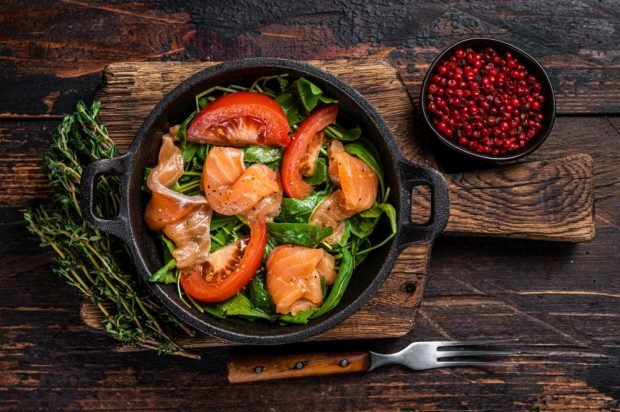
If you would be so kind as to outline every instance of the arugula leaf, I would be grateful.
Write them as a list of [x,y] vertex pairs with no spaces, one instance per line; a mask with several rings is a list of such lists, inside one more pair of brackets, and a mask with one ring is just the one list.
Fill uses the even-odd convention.
[[396,211],[393,205],[389,203],[382,203],[378,205],[384,212],[387,216],[390,222],[392,233],[394,234],[396,233],[398,229]]
[[323,183],[328,180],[328,170],[326,158],[320,157],[317,160],[315,170],[313,175],[305,180],[309,184],[315,186]]
[[361,127],[357,126],[351,129],[345,129],[341,126],[337,124],[334,124],[329,126],[325,129],[325,133],[327,136],[341,141],[348,142],[357,140],[361,136],[362,132]]
[[383,209],[381,208],[379,203],[375,202],[372,207],[366,210],[359,213],[359,217],[360,216],[364,218],[376,218],[382,215],[383,213]]
[[158,270],[150,275],[149,280],[150,282],[159,283],[163,283],[168,284],[177,282],[176,271],[174,270],[176,267],[176,262],[174,259],[170,259],[167,263]]
[[277,76],[276,79],[277,79],[280,90],[280,91],[284,91],[288,85],[289,83],[289,82],[285,77],[281,76]]
[[341,237],[337,244],[338,245],[342,247],[346,245],[348,242],[350,238],[351,234],[351,224],[350,219],[346,219],[348,220],[345,220],[345,228]]
[[248,287],[249,296],[250,300],[255,307],[267,313],[274,313],[274,304],[271,296],[267,290],[265,284],[264,276],[260,274],[256,274],[253,278]]
[[328,194],[324,190],[319,192],[316,192],[303,199],[285,198],[282,199],[281,208],[281,214],[275,219],[280,222],[307,223],[313,211]]
[[216,231],[225,226],[234,226],[241,222],[237,216],[230,216],[220,215],[214,214],[211,221],[210,230],[212,231]]
[[189,124],[197,114],[198,112],[199,111],[195,110],[181,123],[178,134],[179,138],[179,139],[182,145],[186,143],[187,128]]
[[244,162],[251,163],[258,163],[265,164],[276,161],[280,160],[282,156],[282,152],[280,148],[274,147],[250,146],[244,149]]
[[340,263],[338,274],[329,294],[321,306],[314,313],[310,315],[311,318],[315,318],[321,316],[335,308],[342,298],[352,276],[354,265],[353,258],[349,250],[343,248],[342,253],[343,257]]
[[305,78],[301,77],[294,82],[296,87],[297,93],[305,109],[309,114],[317,106],[319,99],[323,93],[321,89],[316,85]]
[[253,306],[252,302],[244,294],[240,293],[226,301],[221,303],[206,305],[203,306],[204,310],[210,314],[219,318],[224,318],[228,316],[241,316],[249,320],[253,320],[258,318],[273,321],[275,317]]
[[173,241],[169,239],[166,235],[162,234],[160,236],[164,250],[164,260],[167,261],[171,259],[172,259],[172,253],[175,249],[176,247]]
[[350,223],[351,233],[361,239],[366,238],[372,234],[375,227],[376,220],[368,218],[364,218],[356,215],[349,219]]
[[291,92],[285,92],[275,97],[275,101],[281,106],[287,117],[288,122],[291,127],[298,124],[305,118],[305,114],[303,113],[295,95]]
[[326,237],[330,235],[334,230],[330,227],[324,227],[317,225],[305,223],[277,223],[271,222],[267,224],[270,236],[280,243],[285,243],[303,246],[313,246],[321,242]]
[[382,194],[385,190],[384,187],[384,176],[379,154],[373,145],[367,139],[360,139],[359,141],[345,145],[344,147],[346,152],[359,158],[365,162],[377,175],[382,189]]
[[193,168],[191,162],[200,148],[200,147],[205,145],[194,143],[189,142],[185,142],[181,144],[180,149],[182,153],[184,163],[185,167],[190,166],[189,169]]
[[337,103],[338,101],[339,100],[323,95],[318,99],[323,103],[328,104]]

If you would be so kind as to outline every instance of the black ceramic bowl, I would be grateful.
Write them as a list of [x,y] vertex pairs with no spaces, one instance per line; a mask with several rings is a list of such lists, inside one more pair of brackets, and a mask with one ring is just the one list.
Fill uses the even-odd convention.
[[[333,327],[361,307],[380,287],[403,248],[413,243],[428,241],[441,232],[447,222],[449,210],[447,186],[441,174],[431,169],[407,162],[399,152],[390,130],[377,112],[362,95],[341,80],[310,65],[288,60],[268,58],[255,58],[224,63],[199,72],[180,84],[158,103],[142,125],[127,153],[120,157],[92,162],[83,174],[81,206],[86,221],[92,226],[120,237],[129,245],[138,272],[159,299],[178,317],[197,329],[213,336],[235,342],[255,344],[280,344],[303,340]],[[398,235],[386,245],[370,253],[362,266],[356,268],[351,281],[339,305],[331,312],[304,325],[282,325],[263,322],[250,322],[239,319],[217,319],[187,307],[179,300],[175,286],[149,283],[148,276],[162,266],[162,255],[157,235],[148,229],[142,217],[148,197],[141,190],[144,168],[155,166],[162,136],[171,125],[178,124],[194,109],[194,95],[212,86],[251,82],[260,76],[288,73],[293,77],[304,76],[321,87],[329,95],[339,100],[339,120],[358,122],[363,129],[364,135],[372,141],[381,154],[387,184],[392,188],[391,201],[397,209],[399,226]],[[112,219],[104,219],[94,214],[94,182],[99,174],[116,174],[122,179],[120,215]],[[412,188],[418,184],[430,187],[432,195],[432,217],[425,225],[412,224],[410,217]],[[389,223],[376,228],[377,240],[389,234]]]
[[[511,161],[528,155],[538,148],[547,138],[552,128],[555,118],[555,98],[551,83],[542,65],[524,51],[506,42],[489,38],[470,38],[456,43],[444,50],[431,64],[426,74],[422,85],[421,96],[421,108],[423,116],[430,129],[440,142],[462,155],[479,160],[497,162]],[[492,47],[500,54],[510,51],[526,68],[527,72],[535,77],[542,87],[541,93],[545,98],[541,112],[544,117],[541,129],[537,135],[526,143],[525,147],[513,152],[498,156],[477,153],[459,145],[441,134],[435,126],[432,120],[432,114],[427,110],[428,98],[427,89],[431,78],[441,64],[445,61],[459,48],[464,49],[471,48],[475,50],[481,50],[488,47]]]

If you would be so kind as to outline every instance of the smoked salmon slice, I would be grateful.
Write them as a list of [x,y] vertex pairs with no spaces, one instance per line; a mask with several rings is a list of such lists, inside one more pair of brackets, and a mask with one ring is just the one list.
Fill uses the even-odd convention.
[[182,269],[186,269],[202,263],[208,259],[211,246],[210,227],[212,213],[212,209],[206,205],[201,205],[179,221],[175,222],[164,227],[163,231],[175,244],[176,248],[172,253],[173,258],[175,259],[177,268]]
[[325,278],[325,283],[329,285],[334,283],[337,275],[335,269],[335,258],[323,249],[319,249],[290,245],[281,245],[272,250],[267,260],[267,288],[276,306],[276,312],[282,314],[290,314],[294,315],[305,310],[318,307],[323,301],[324,297],[321,282],[321,277]]
[[329,244],[334,244],[340,239],[344,230],[344,221],[350,217],[371,207],[376,200],[378,185],[378,177],[364,161],[345,152],[341,142],[334,140],[331,144],[328,153],[329,158],[328,173],[333,183],[341,187],[324,199],[311,216],[310,223],[333,228],[333,233],[324,240]]
[[263,164],[254,164],[246,169],[243,160],[244,152],[240,149],[229,147],[212,147],[208,153],[203,170],[202,183],[207,200],[213,209],[218,213],[225,215],[231,215],[242,214],[251,219],[261,215],[267,218],[273,218],[279,214],[282,195],[282,188],[280,182],[279,174]]
[[147,224],[151,230],[160,231],[166,226],[181,219],[200,206],[208,204],[204,196],[187,196],[170,189],[183,175],[184,165],[181,150],[174,144],[173,129],[163,136],[157,166],[151,170],[147,179],[147,186],[153,195],[147,205],[144,216]]

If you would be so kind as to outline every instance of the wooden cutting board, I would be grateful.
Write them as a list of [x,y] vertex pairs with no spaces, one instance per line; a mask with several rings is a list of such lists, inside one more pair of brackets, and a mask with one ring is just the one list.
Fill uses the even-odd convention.
[[[521,163],[496,169],[446,175],[450,191],[451,213],[444,235],[475,236],[491,236],[575,242],[591,241],[594,236],[592,168],[592,159],[583,153],[562,158]],[[104,84],[94,97],[102,102],[101,120],[108,128],[112,137],[122,150],[128,147],[142,122],[157,102],[181,81],[200,70],[212,66],[215,62],[186,63],[182,62],[129,62],[109,65],[104,72]],[[336,327],[311,340],[371,339],[399,337],[409,332],[414,324],[416,310],[420,304],[429,272],[431,243],[409,247],[403,252],[379,292],[361,309]],[[429,133],[420,126],[419,116],[394,68],[381,60],[330,60],[309,62],[343,79],[359,91],[376,107],[392,130],[402,153],[409,161],[433,167],[437,164],[430,150]],[[231,343],[200,334],[192,339],[183,338],[178,341],[189,348],[227,345]],[[425,193],[418,193],[414,198],[412,210],[414,221],[424,221],[428,213],[429,200]],[[99,313],[90,303],[84,302],[81,315],[86,324],[95,329],[102,330]]]

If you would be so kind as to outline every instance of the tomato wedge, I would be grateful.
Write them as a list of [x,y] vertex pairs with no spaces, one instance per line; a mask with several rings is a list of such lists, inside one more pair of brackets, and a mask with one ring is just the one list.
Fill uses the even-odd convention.
[[191,122],[187,131],[187,140],[193,142],[242,147],[250,145],[261,145],[286,147],[290,141],[290,128],[286,115],[280,106],[272,99],[259,93],[249,92],[236,92],[217,99],[205,106]]
[[247,238],[240,239],[233,243],[213,253],[205,263],[196,266],[189,272],[183,272],[180,276],[180,282],[184,291],[193,298],[203,302],[220,302],[231,298],[250,282],[261,264],[264,255],[267,238],[267,228],[264,217],[260,217],[250,224],[250,234],[249,243]]
[[301,168],[302,161],[312,144],[317,135],[330,124],[335,123],[338,112],[338,107],[335,103],[316,110],[307,118],[303,121],[295,132],[291,142],[286,149],[283,156],[282,161],[281,173],[283,188],[286,195],[293,198],[302,199],[306,197],[312,193],[312,186],[307,183],[303,180]]

